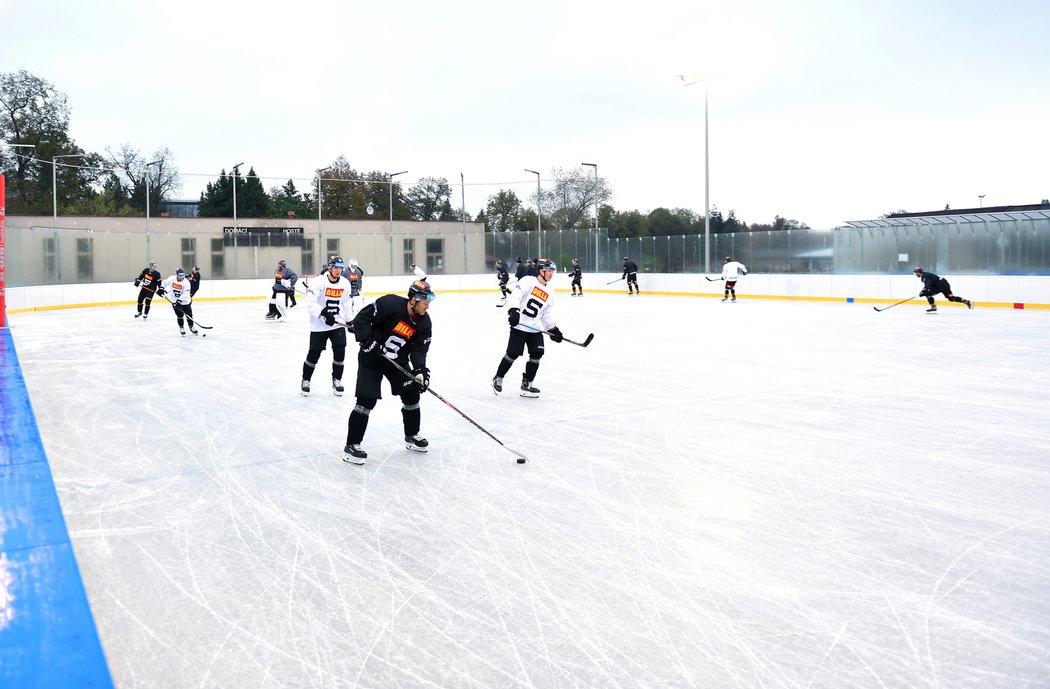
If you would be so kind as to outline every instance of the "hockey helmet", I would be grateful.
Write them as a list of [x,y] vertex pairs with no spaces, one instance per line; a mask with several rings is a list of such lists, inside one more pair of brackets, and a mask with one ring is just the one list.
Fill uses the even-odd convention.
[[414,298],[420,300],[432,301],[436,299],[436,295],[432,290],[428,282],[421,280],[416,280],[409,287],[407,296],[410,299]]
[[155,260],[151,260],[149,263],[149,267],[151,268],[155,268],[157,267],[157,263]]
[[625,262],[629,260],[629,258],[628,256],[624,256],[623,259],[624,263]]
[[921,275],[925,272],[921,266],[917,266],[914,270],[913,272],[917,275]]
[[339,256],[332,255],[328,262],[328,268],[339,268],[341,269],[346,267],[344,262],[342,258]]
[[572,261],[573,264],[578,264],[579,260],[578,258],[573,258]]
[[180,267],[176,271],[176,275],[177,277],[181,277],[186,275],[186,273],[184,269]]
[[354,267],[358,267],[358,263],[356,259],[357,258],[351,258],[349,261],[349,266]]
[[287,263],[286,260],[282,259],[278,261],[278,267],[282,268],[286,267]]
[[546,270],[551,270],[556,272],[557,268],[556,264],[552,260],[545,258],[541,258],[536,260],[536,267],[537,271]]
[[733,260],[732,256],[725,256],[724,259],[724,263],[727,263],[732,261]]

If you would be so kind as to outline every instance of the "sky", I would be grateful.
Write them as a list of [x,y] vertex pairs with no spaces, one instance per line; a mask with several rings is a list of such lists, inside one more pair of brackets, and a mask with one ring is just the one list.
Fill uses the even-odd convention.
[[732,2],[652,0],[643,4],[541,0],[529,3],[302,1],[292,4],[189,0],[176,4],[119,0],[80,3],[0,0],[0,73],[26,69],[68,95],[71,135],[84,150],[99,152],[129,144],[144,156],[169,148],[183,183],[177,198],[197,199],[207,183],[240,161],[260,175],[267,190],[291,179],[307,192],[316,171],[343,155],[357,171],[408,172],[398,179],[407,187],[424,177],[445,177],[453,186],[452,204],[476,215],[490,195],[509,188],[528,204],[536,189],[535,169],[548,185],[554,171],[593,162],[614,193],[609,203],[619,211],[705,207],[705,90],[708,103],[710,205],[747,223],[770,223],[777,215],[823,229],[892,212],[1033,203],[1049,197],[1050,52],[1044,42],[1050,4],[1036,0],[842,2],[747,0]]

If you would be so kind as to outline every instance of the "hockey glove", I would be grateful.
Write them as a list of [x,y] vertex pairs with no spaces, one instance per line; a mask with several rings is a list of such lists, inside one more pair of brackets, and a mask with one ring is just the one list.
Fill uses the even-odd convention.
[[512,327],[518,325],[520,321],[520,310],[517,308],[511,308],[508,312],[508,322]]
[[360,344],[362,351],[366,353],[373,351],[376,347],[377,344],[373,338],[367,338],[362,340]]
[[166,297],[166,290],[162,287],[158,287],[157,291],[156,292],[158,296],[162,297]]
[[328,306],[325,306],[319,313],[320,318],[324,321],[326,325],[331,326],[335,324],[335,317],[334,313],[330,310]]
[[138,279],[137,278],[134,282],[134,286],[139,287],[140,285],[140,280]]
[[556,343],[560,343],[563,339],[563,335],[560,330],[557,326],[556,326],[547,331],[550,337],[550,339]]
[[430,370],[426,367],[419,367],[413,371],[414,379],[416,383],[420,388],[421,391],[425,391],[429,388],[430,378]]

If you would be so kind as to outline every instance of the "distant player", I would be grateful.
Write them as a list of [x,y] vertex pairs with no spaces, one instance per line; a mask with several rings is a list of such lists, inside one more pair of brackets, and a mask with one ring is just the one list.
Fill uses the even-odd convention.
[[572,258],[572,265],[569,274],[572,279],[571,283],[572,291],[572,296],[577,296],[577,289],[579,289],[579,294],[581,297],[583,293],[582,286],[582,272],[577,258]]
[[342,396],[344,389],[341,380],[344,368],[345,351],[347,341],[344,327],[346,316],[350,311],[351,284],[341,275],[346,263],[338,256],[333,256],[329,261],[326,272],[311,284],[305,298],[310,319],[310,335],[309,348],[302,370],[301,393],[304,397],[309,395],[312,376],[322,353],[330,340],[332,346],[332,387],[334,396]]
[[529,355],[522,378],[520,396],[535,398],[541,393],[533,385],[544,350],[543,332],[548,332],[552,341],[561,343],[563,336],[552,318],[551,307],[554,291],[550,283],[556,272],[556,265],[548,259],[538,259],[537,264],[537,276],[525,276],[517,282],[511,303],[515,305],[508,310],[509,338],[505,354],[499,363],[491,384],[492,388],[497,395],[503,391],[503,380],[517,358],[521,356],[527,347]]
[[199,266],[194,266],[192,270],[187,277],[191,286],[191,296],[195,296],[200,286],[201,276]]
[[351,258],[347,268],[344,272],[344,275],[351,284],[351,311],[347,316],[347,322],[350,323],[363,304],[363,299],[362,295],[364,271],[359,265],[355,258]]
[[[428,283],[417,280],[409,286],[407,298],[392,294],[385,295],[366,306],[358,313],[353,322],[355,338],[359,344],[357,381],[355,393],[357,401],[349,417],[344,461],[358,465],[363,464],[367,454],[361,447],[367,427],[370,413],[382,396],[382,382],[384,378],[389,382],[392,393],[401,399],[405,448],[417,452],[428,452],[429,442],[419,435],[421,425],[420,396],[429,387],[430,375],[426,362],[432,336],[432,326],[428,310],[431,302],[436,298]],[[411,378],[389,361],[395,361],[403,368],[411,371]]]
[[526,267],[521,256],[516,258],[516,264],[515,279],[519,280],[526,275]]
[[[295,296],[295,287],[298,277],[295,272],[288,268],[286,261],[282,259],[278,263],[274,273],[274,281],[266,320],[279,320],[284,317],[289,304],[294,307],[296,303]],[[280,302],[278,295],[283,295],[283,307]]]
[[426,272],[420,267],[415,264],[411,264],[411,268],[417,280],[421,281],[426,282],[428,278]]
[[963,303],[970,309],[974,309],[973,302],[954,295],[951,290],[949,282],[944,278],[932,273],[926,272],[920,267],[916,267],[913,272],[923,283],[924,287],[919,294],[920,297],[926,297],[930,307],[926,313],[937,313],[937,307],[934,299],[934,295],[941,293],[951,302]]
[[736,261],[730,256],[724,257],[724,263],[722,271],[722,277],[725,281],[723,302],[725,302],[731,297],[732,302],[736,301],[735,285],[738,279],[746,275],[747,271],[744,265]]
[[507,299],[511,292],[507,285],[509,281],[509,273],[502,259],[497,259],[495,266],[496,268],[498,283],[499,288],[501,292],[501,303],[496,306],[501,307],[505,305]]
[[174,310],[181,335],[185,336],[184,319],[191,333],[197,335],[198,331],[194,326],[192,307],[192,285],[184,269],[178,268],[175,274],[164,280],[158,293],[161,297],[170,292],[171,296],[170,300]]
[[134,281],[134,286],[141,288],[137,300],[137,311],[134,317],[137,318],[142,316],[144,320],[148,317],[152,299],[161,283],[162,276],[157,269],[157,265],[156,261],[150,261],[147,267],[142,270],[140,274]]
[[626,256],[623,256],[623,274],[621,279],[626,279],[629,291],[629,295],[634,293],[641,294],[637,284],[637,275],[638,269],[637,265]]

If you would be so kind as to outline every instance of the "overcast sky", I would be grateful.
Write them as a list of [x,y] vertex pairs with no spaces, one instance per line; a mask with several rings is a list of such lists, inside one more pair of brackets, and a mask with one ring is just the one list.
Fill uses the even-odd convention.
[[180,198],[198,198],[206,183],[238,162],[254,168],[268,189],[292,178],[306,192],[315,171],[343,154],[358,171],[401,171],[406,187],[423,177],[444,177],[454,185],[453,206],[460,207],[460,173],[466,178],[466,208],[473,216],[499,188],[513,189],[526,203],[536,184],[527,167],[549,176],[552,169],[594,162],[615,193],[610,203],[619,210],[685,207],[704,212],[704,82],[684,87],[678,73],[694,79],[721,74],[709,82],[710,204],[749,223],[770,222],[778,214],[822,229],[891,212],[979,206],[1036,203],[1050,194],[1050,51],[1045,42],[1050,6],[1045,0],[886,0],[882,1],[662,0],[632,3],[537,0],[532,2],[300,0],[294,3],[184,0],[178,3],[107,0],[92,2],[0,0],[0,73],[26,69],[69,95],[72,136],[83,149],[100,152],[128,143],[147,157],[160,148],[170,148],[183,181]]

